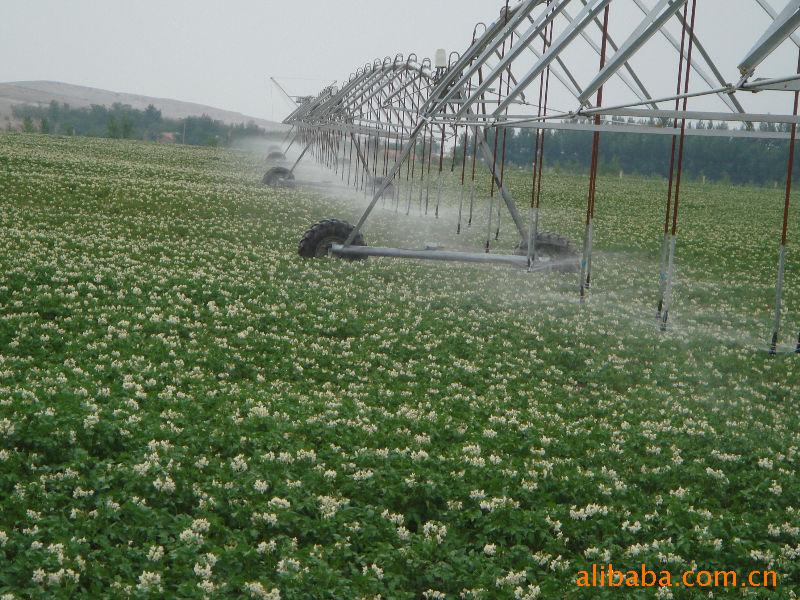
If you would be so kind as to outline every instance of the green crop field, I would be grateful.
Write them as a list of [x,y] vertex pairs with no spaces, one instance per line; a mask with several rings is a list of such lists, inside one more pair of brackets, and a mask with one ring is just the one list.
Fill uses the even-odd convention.
[[[513,268],[376,259],[303,261],[296,246],[306,227],[327,216],[354,221],[365,203],[364,196],[262,188],[263,158],[250,152],[0,133],[0,599],[34,598],[497,599],[712,597],[712,589],[580,589],[577,574],[595,563],[680,572],[686,569],[773,570],[779,574],[777,590],[713,590],[713,597],[796,598],[800,589],[800,357],[791,353],[800,330],[800,251],[790,245],[782,353],[767,356],[783,190],[685,183],[675,289],[671,326],[662,333],[654,320],[666,181],[604,175],[598,183],[595,276],[588,303],[579,305],[576,273],[527,273]],[[485,239],[487,201],[481,188],[473,226],[457,239],[453,227],[454,199],[447,193],[439,219],[420,217],[416,194],[409,217],[381,204],[365,229],[366,242],[378,245],[464,244]],[[585,176],[545,173],[542,226],[580,241],[587,185]],[[513,171],[510,184],[524,206],[530,175]],[[513,246],[513,233],[504,214],[497,248]],[[800,236],[796,199],[791,235]]]

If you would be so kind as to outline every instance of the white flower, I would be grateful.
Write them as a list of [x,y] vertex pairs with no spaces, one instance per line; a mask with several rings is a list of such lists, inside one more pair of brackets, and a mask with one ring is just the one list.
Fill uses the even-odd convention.
[[153,591],[162,591],[161,580],[161,574],[145,571],[139,576],[137,588],[140,590],[146,592]]
[[268,591],[260,582],[250,582],[245,584],[245,589],[251,597],[260,599],[261,600],[281,600],[280,591],[276,588]]
[[641,530],[642,526],[640,522],[636,520],[632,525],[629,521],[625,521],[622,526],[623,530],[633,533],[637,533]]
[[443,543],[447,533],[447,527],[443,524],[432,521],[423,524],[423,534],[426,540],[434,540],[439,544]]
[[10,437],[15,431],[15,426],[9,419],[5,418],[0,420],[0,437]]
[[77,499],[85,497],[89,497],[93,495],[95,491],[89,490],[84,490],[80,487],[76,487],[73,492],[73,498]]
[[154,480],[153,485],[156,490],[167,493],[173,493],[176,489],[176,485],[174,481],[168,475],[163,478],[159,477]]
[[231,469],[235,472],[239,473],[244,472],[248,470],[248,464],[244,456],[240,454],[233,458],[230,463]]
[[158,562],[162,560],[164,556],[164,548],[161,546],[151,546],[148,552],[148,560],[154,562]]
[[484,554],[488,556],[494,556],[496,553],[496,545],[492,544],[486,544],[483,549]]
[[722,483],[728,483],[729,481],[725,474],[722,470],[716,470],[710,467],[706,467],[706,473],[715,479]]
[[212,566],[206,563],[195,563],[193,570],[196,576],[202,579],[210,579],[212,575]]
[[496,579],[495,584],[498,587],[517,585],[525,581],[527,577],[526,571],[522,570],[523,571],[514,572],[512,571],[508,573],[503,577]]
[[529,584],[525,589],[521,586],[515,588],[514,593],[515,600],[534,600],[540,597],[541,591],[540,587]]
[[370,565],[372,566],[363,566],[362,570],[362,574],[366,575],[371,572],[378,580],[383,580],[384,576],[384,572],[380,567],[375,564]]
[[291,503],[287,500],[277,497],[273,497],[268,503],[271,508],[276,509],[282,509],[287,510],[291,508]]
[[480,456],[482,450],[480,445],[476,444],[474,445],[468,445],[463,447],[462,452],[464,455],[475,456]]
[[179,536],[180,540],[187,543],[191,543],[202,544],[204,540],[203,535],[190,529],[184,529]]
[[323,519],[332,519],[340,508],[349,504],[349,499],[343,499],[327,496],[318,496],[317,499]]
[[502,508],[508,507],[515,508],[519,508],[519,502],[518,502],[506,497],[499,498],[494,498],[487,500],[481,501],[479,505],[481,509],[490,512]]
[[209,531],[210,527],[210,522],[203,518],[198,519],[194,519],[190,527],[192,531],[199,533],[204,533]]
[[596,515],[608,515],[608,507],[595,504],[590,504],[580,510],[573,506],[570,511],[570,517],[574,520],[584,521]]
[[276,571],[281,574],[286,574],[290,572],[296,572],[300,570],[301,566],[299,561],[295,559],[291,558],[286,558],[279,561],[276,567]]
[[257,552],[260,554],[268,554],[274,552],[277,546],[275,541],[273,540],[267,542],[260,542],[257,547]]
[[689,490],[680,487],[669,492],[672,496],[683,499],[685,497]]
[[210,594],[214,592],[216,588],[215,584],[211,581],[207,579],[203,579],[197,583],[197,587],[202,590],[206,594]]
[[275,525],[278,523],[278,519],[277,515],[273,513],[269,513],[265,512],[261,513],[255,512],[251,517],[252,522],[256,523],[259,522],[263,522],[267,523],[271,525]]
[[363,470],[358,470],[351,476],[353,480],[357,481],[361,481],[369,479],[373,477],[373,471],[369,469]]
[[660,587],[656,593],[656,597],[660,599],[666,599],[668,600],[673,598],[673,593],[670,587]]

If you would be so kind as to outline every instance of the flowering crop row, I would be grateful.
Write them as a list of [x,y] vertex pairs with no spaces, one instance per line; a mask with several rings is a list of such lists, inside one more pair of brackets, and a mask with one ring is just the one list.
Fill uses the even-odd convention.
[[[693,185],[687,186],[673,326],[663,335],[654,324],[663,181],[602,178],[598,189],[596,278],[587,307],[577,304],[575,274],[531,275],[505,268],[382,260],[304,262],[296,256],[296,243],[306,226],[323,217],[356,218],[364,199],[259,187],[260,159],[241,152],[109,141],[2,134],[0,146],[0,599],[133,597],[306,599],[311,598],[599,598],[575,587],[576,574],[596,563],[663,565],[664,569],[776,570],[781,576],[779,595],[794,598],[800,576],[799,363],[792,354],[769,358],[763,350],[772,297],[780,191]],[[387,205],[367,224],[366,239],[384,245],[457,240],[448,221],[399,216]],[[544,226],[580,238],[584,179],[548,173],[543,198]],[[787,331],[798,332],[800,297],[796,249],[787,288]],[[512,173],[512,187],[524,198],[527,175]],[[511,243],[506,219],[499,245]],[[690,598],[674,588],[659,595]]]

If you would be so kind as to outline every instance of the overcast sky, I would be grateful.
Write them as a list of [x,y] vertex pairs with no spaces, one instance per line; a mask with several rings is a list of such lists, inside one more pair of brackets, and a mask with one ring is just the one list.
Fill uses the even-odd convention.
[[[290,106],[269,83],[270,75],[279,78],[292,94],[314,93],[327,82],[345,79],[356,67],[376,57],[400,52],[431,56],[437,47],[462,51],[467,45],[475,22],[495,20],[503,0],[188,0],[2,0],[0,19],[0,81],[52,80],[125,92],[197,102],[264,118],[283,119]],[[698,30],[707,45],[729,56],[726,75],[735,76],[735,65],[769,23],[753,0],[699,0]],[[658,75],[669,73],[664,81],[674,81],[675,60],[655,55],[649,70]],[[794,71],[797,50],[788,49],[779,66]],[[772,112],[785,112],[785,95],[777,100]],[[616,18],[625,22],[625,3],[618,3]],[[784,7],[787,0],[770,0],[778,10]],[[593,58],[585,63],[597,70]]]

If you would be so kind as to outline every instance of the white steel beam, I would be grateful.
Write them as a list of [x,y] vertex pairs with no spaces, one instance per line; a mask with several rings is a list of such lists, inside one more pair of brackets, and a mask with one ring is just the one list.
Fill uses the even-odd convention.
[[495,111],[495,115],[501,115],[505,110],[552,62],[589,24],[612,0],[591,0],[578,14],[570,25],[553,43],[543,56],[519,82]]
[[[557,16],[561,13],[571,0],[556,0],[555,5],[535,19],[529,29],[519,37],[518,41],[484,78],[484,82],[475,89],[456,115],[460,117],[466,114],[470,106],[476,102],[494,83],[525,50],[532,42],[543,34]],[[475,63],[456,84],[456,89],[463,89],[470,80],[479,67]],[[528,15],[519,15],[524,18]]]
[[[696,35],[694,34],[694,43],[696,48],[709,67],[713,72],[718,84],[723,87],[727,87],[727,82]],[[743,113],[745,112],[743,108],[733,96],[726,93],[720,93],[719,97],[731,111]],[[714,83],[711,76],[698,64],[698,61],[693,61],[691,67],[694,72],[710,87],[714,87]],[[661,35],[672,45],[676,52],[680,53],[680,44],[669,32],[664,26],[660,30]],[[648,10],[641,0],[633,0],[639,9],[646,15]],[[683,26],[684,22],[683,16],[679,14],[677,17]],[[688,23],[684,24],[688,29]]]
[[579,99],[581,104],[585,105],[588,99],[626,63],[630,57],[636,53],[683,5],[683,0],[660,0],[656,6],[649,12],[645,18],[626,41],[610,59],[606,65],[584,90]]
[[800,0],[789,0],[787,5],[751,50],[742,60],[738,68],[741,74],[746,77],[751,75],[760,64],[785,40],[793,34],[800,24]]
[[[756,0],[757,4],[768,14],[773,21],[778,18],[778,13],[774,9],[767,0]],[[800,37],[796,33],[792,33],[791,39],[796,46],[800,49]]]

